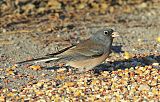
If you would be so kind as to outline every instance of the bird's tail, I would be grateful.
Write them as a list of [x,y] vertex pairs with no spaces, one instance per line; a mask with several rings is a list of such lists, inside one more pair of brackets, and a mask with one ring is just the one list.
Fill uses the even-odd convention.
[[41,62],[48,62],[53,61],[57,61],[61,59],[62,58],[55,55],[57,55],[64,52],[69,49],[75,46],[76,45],[72,45],[70,46],[65,48],[55,53],[46,55],[47,56],[35,59],[24,61],[16,63],[15,65],[27,64],[28,63],[29,64]]
[[60,58],[58,58],[51,56],[47,56],[45,57],[38,58],[36,59],[28,60],[20,62],[18,62],[15,64],[16,66],[24,64],[29,64],[41,62],[46,62],[55,61],[59,59]]

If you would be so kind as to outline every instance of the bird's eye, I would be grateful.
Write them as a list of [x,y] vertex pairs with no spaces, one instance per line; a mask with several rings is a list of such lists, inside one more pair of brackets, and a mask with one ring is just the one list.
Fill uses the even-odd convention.
[[105,32],[103,33],[107,35],[108,33],[108,31],[103,31]]

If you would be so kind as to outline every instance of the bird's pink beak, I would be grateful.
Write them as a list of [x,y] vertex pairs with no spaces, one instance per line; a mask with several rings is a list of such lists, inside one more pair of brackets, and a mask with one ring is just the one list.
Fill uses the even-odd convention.
[[112,35],[113,38],[118,37],[119,37],[119,33],[117,32],[113,32]]

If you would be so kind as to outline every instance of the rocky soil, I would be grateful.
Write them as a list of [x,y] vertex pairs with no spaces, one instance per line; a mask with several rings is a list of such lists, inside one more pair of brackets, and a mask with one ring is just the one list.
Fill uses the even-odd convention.
[[[48,102],[52,100],[56,102],[61,101],[95,101],[99,102],[108,101],[145,101],[158,102],[160,98],[160,22],[160,2],[156,0],[145,1],[141,0],[137,1],[123,1],[119,0],[95,2],[91,0],[85,0],[87,1],[79,0],[73,2],[57,0],[46,0],[46,2],[41,2],[38,0],[16,0],[15,2],[8,0],[7,2],[2,0],[0,3],[0,68],[0,101],[39,101]],[[104,62],[102,65],[98,66],[94,70],[82,73],[78,73],[75,69],[66,67],[65,66],[57,65],[52,63],[48,64],[42,63],[32,65],[34,66],[26,65],[16,67],[13,65],[17,62],[40,57],[50,53],[54,53],[63,48],[79,42],[82,40],[86,39],[92,34],[102,28],[111,28],[119,32],[120,37],[114,39],[113,46],[113,52],[110,56],[109,61]]]

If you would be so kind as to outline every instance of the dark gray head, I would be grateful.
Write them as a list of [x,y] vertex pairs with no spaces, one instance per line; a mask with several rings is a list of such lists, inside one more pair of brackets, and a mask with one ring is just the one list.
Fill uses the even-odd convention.
[[91,36],[91,39],[97,43],[99,43],[107,47],[104,48],[106,52],[106,49],[110,49],[110,48],[112,44],[113,39],[114,37],[113,36],[114,30],[112,29],[107,28],[99,30],[96,32],[96,33]]
[[106,28],[104,29],[98,30],[96,33],[91,36],[91,39],[103,44],[112,43],[113,38],[112,35],[113,31],[114,33],[113,29]]

